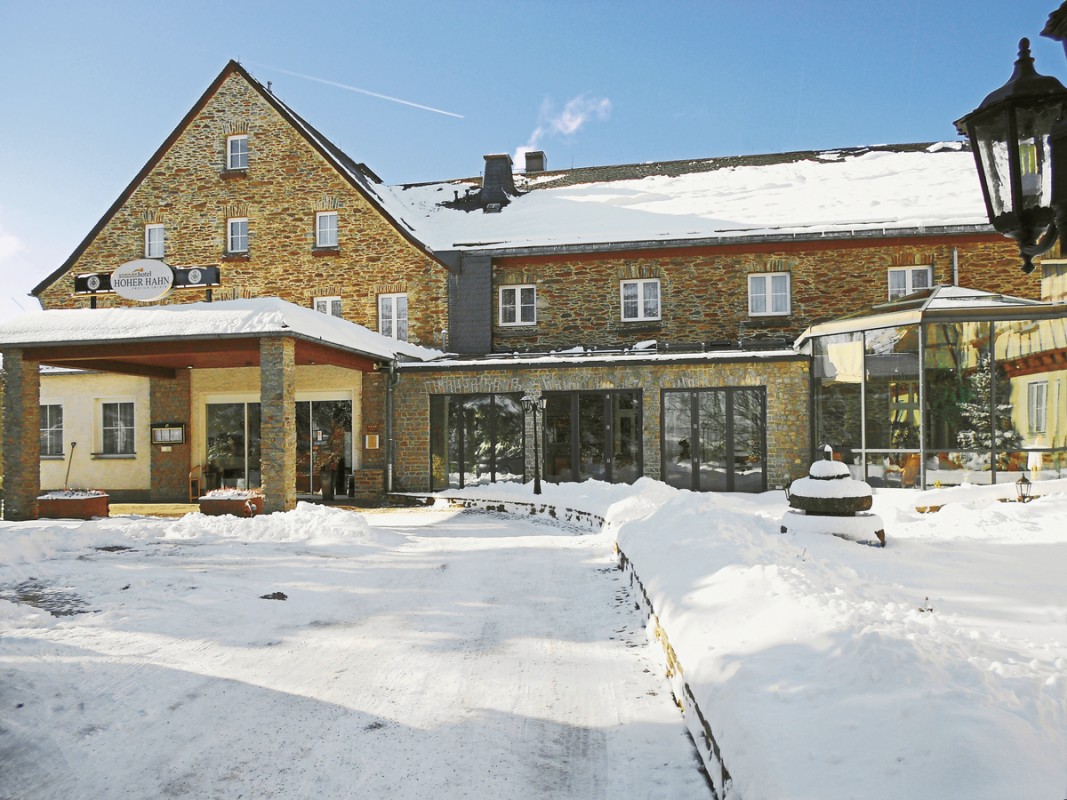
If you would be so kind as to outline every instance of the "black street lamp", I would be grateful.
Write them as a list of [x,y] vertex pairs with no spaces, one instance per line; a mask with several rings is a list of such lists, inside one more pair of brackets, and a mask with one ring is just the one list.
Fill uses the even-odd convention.
[[[988,95],[978,107],[955,123],[959,133],[968,136],[975,159],[990,222],[997,231],[1017,241],[1023,261],[1023,271],[1029,273],[1034,269],[1033,258],[1050,251],[1062,230],[1067,232],[1067,121],[1063,118],[1067,105],[1067,89],[1054,77],[1040,75],[1035,71],[1028,38],[1020,40],[1020,49],[1013,74],[1006,84]],[[1057,18],[1063,19],[1067,7],[1065,3],[1051,18],[1043,34],[1062,40],[1064,32]]]
[[534,451],[534,486],[533,491],[535,495],[541,494],[540,469],[540,461],[537,420],[539,410],[543,415],[547,402],[545,397],[536,397],[532,395],[526,395],[520,399],[525,414],[532,414]]

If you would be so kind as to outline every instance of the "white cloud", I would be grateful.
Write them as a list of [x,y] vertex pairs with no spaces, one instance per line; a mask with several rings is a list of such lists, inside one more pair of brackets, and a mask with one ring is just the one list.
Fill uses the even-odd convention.
[[0,229],[0,265],[7,261],[26,249],[22,241],[15,236]]
[[561,110],[557,110],[551,99],[546,99],[541,106],[539,123],[531,133],[526,145],[517,148],[514,159],[516,163],[522,163],[526,152],[541,149],[541,142],[547,136],[573,137],[590,121],[606,121],[610,116],[612,105],[610,99],[583,93],[570,99]]

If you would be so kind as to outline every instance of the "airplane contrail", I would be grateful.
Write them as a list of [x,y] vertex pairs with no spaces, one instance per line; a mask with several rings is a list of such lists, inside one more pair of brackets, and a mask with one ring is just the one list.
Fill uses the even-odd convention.
[[304,74],[268,65],[251,62],[256,66],[277,71],[285,74],[304,79],[321,83],[404,105],[453,117],[463,119],[463,115],[458,114],[429,106],[382,94],[330,80]]

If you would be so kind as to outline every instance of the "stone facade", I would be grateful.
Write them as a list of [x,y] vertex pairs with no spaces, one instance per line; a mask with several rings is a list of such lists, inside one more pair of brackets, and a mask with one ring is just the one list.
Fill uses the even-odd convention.
[[[887,300],[889,268],[932,265],[933,283],[953,283],[953,251],[955,250],[959,285],[1037,299],[1041,294],[1040,272],[1027,275],[1018,268],[1017,247],[997,233],[972,235],[753,244],[527,258],[495,259],[493,274],[493,352],[505,352],[583,346],[603,348],[626,347],[648,339],[700,349],[702,343],[718,346],[771,339],[789,343],[810,325],[830,320]],[[785,317],[748,315],[748,275],[788,271],[791,281],[791,313]],[[620,280],[659,278],[662,318],[654,322],[621,321]],[[537,325],[499,326],[499,289],[504,285],[534,284],[537,292]]]
[[[440,339],[440,329],[447,325],[447,269],[420,250],[346,177],[305,139],[238,70],[231,70],[215,91],[205,96],[204,105],[161,153],[132,191],[68,266],[67,275],[54,280],[39,296],[45,309],[89,305],[86,298],[71,297],[74,273],[110,272],[123,263],[145,256],[145,225],[164,224],[164,261],[173,266],[221,265],[222,286],[213,290],[213,298],[276,296],[307,308],[319,296],[340,296],[343,317],[377,331],[379,294],[408,293],[410,341],[431,345]],[[320,211],[338,212],[338,247],[325,249],[315,248],[316,215]],[[227,255],[227,219],[248,218],[248,253]],[[227,135],[248,135],[248,169],[226,170]],[[204,290],[175,291],[166,302],[191,302],[206,299]],[[128,303],[113,294],[98,297],[100,307]]]
[[294,339],[287,338],[265,338],[261,340],[261,464],[262,486],[265,498],[264,506],[266,513],[291,510],[296,507],[296,444],[295,395],[296,375]]
[[188,501],[188,478],[191,460],[191,449],[189,417],[190,399],[190,370],[180,370],[173,379],[152,379],[150,385],[150,410],[152,423],[180,422],[186,425],[185,443],[165,445],[150,444],[150,496],[152,502],[183,503]]
[[39,460],[40,444],[39,421],[40,376],[38,363],[24,359],[20,349],[9,349],[2,352],[4,372],[3,411],[4,437],[3,441],[4,485],[4,518],[8,520],[27,520],[36,518],[39,487]]
[[[551,366],[444,370],[419,367],[403,369],[395,391],[394,426],[397,444],[396,473],[397,487],[415,492],[429,489],[430,452],[429,399],[431,395],[517,392],[538,394],[545,391],[637,389],[642,391],[643,476],[659,479],[661,471],[661,390],[734,387],[766,387],[768,487],[781,487],[804,474],[810,458],[809,445],[808,360],[800,357],[736,357],[711,361],[626,363],[622,360],[608,365],[580,363]],[[526,447],[527,475],[532,478],[533,447]],[[527,438],[532,432],[527,420]]]

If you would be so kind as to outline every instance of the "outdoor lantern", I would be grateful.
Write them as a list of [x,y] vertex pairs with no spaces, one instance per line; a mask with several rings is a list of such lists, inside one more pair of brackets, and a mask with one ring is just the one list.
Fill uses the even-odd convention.
[[1026,475],[1023,475],[1016,483],[1016,492],[1018,501],[1024,503],[1029,501],[1031,497],[1032,487],[1032,483]]
[[540,459],[537,426],[537,416],[539,411],[543,414],[547,404],[546,398],[529,395],[524,395],[521,400],[524,413],[533,415],[534,466],[534,494],[541,495],[540,468]]
[[[990,222],[996,230],[1018,243],[1023,262],[1023,271],[1029,273],[1034,269],[1033,258],[1049,251],[1056,241],[1060,226],[1067,221],[1067,121],[1061,121],[1067,104],[1067,89],[1054,77],[1040,75],[1035,71],[1028,38],[1020,40],[1020,48],[1014,71],[1008,82],[985,98],[979,107],[956,122],[958,133],[968,136],[975,159]],[[1060,181],[1064,186],[1058,188],[1055,164],[1058,157],[1062,163]]]

